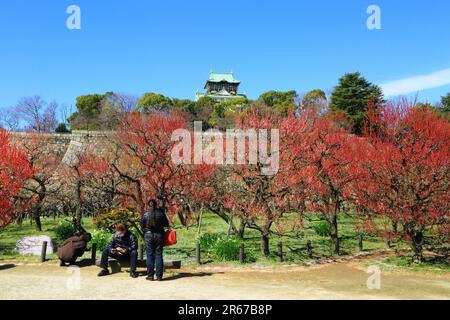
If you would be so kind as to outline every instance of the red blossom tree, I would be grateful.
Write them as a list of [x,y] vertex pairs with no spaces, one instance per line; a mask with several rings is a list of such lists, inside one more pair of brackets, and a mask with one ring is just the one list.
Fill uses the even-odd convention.
[[[178,185],[174,185],[172,191],[174,194],[173,200],[178,203],[178,216],[183,225],[187,226],[196,222],[199,226],[199,233],[201,225],[203,213],[204,211],[212,201],[216,201],[216,197],[215,190],[213,185],[212,178],[218,166],[216,165],[202,163],[204,164],[194,164],[184,165],[183,170],[183,174],[184,178],[180,180]],[[199,215],[195,215],[196,211]]]
[[288,153],[291,163],[290,184],[297,195],[305,197],[305,207],[311,211],[316,212],[330,225],[330,236],[333,243],[333,250],[335,254],[340,254],[340,246],[338,230],[338,216],[347,197],[351,192],[351,182],[358,178],[359,173],[356,169],[357,161],[355,154],[364,150],[364,141],[351,134],[332,119],[327,117],[318,117],[311,112],[298,118],[293,117],[287,120],[285,125],[290,139]]
[[[117,136],[111,137],[112,142],[111,147],[101,152],[85,152],[70,172],[71,180],[78,181],[88,189],[95,189],[113,197],[112,203],[141,212],[145,212],[149,200],[163,194],[168,196],[168,205],[169,219],[173,220],[176,215],[186,227],[200,219],[195,216],[195,212],[200,212],[210,202],[213,195],[210,178],[217,166],[205,164],[196,165],[187,163],[177,163],[172,157],[172,153],[179,141],[172,141],[172,134],[178,129],[185,129],[185,119],[176,113],[168,114],[153,114],[128,113],[121,117]],[[186,143],[192,144],[193,140]],[[80,193],[86,195],[86,191]]]
[[114,155],[108,147],[101,151],[95,149],[93,145],[87,145],[75,151],[64,163],[59,171],[61,186],[61,194],[73,209],[73,224],[77,230],[82,231],[82,217],[84,213],[97,213],[100,211],[111,209],[113,205],[114,192],[116,184],[109,160],[114,158]]
[[[246,139],[245,158],[246,164],[234,164],[227,170],[225,175],[226,179],[217,187],[225,189],[225,194],[221,200],[227,208],[242,220],[248,228],[259,231],[261,235],[261,253],[266,256],[270,255],[269,243],[272,226],[280,226],[284,214],[294,208],[298,208],[301,200],[290,192],[292,181],[289,177],[291,165],[289,158],[280,156],[278,160],[278,170],[272,174],[263,174],[263,168],[269,165],[259,158],[256,164],[250,163],[251,142]],[[271,138],[271,130],[279,130],[282,120],[275,114],[265,111],[253,109],[243,114],[237,122],[237,127],[245,132],[252,129],[257,135],[260,148],[262,136],[260,129],[267,130],[267,139],[268,157],[273,156],[269,150],[274,142]],[[288,151],[289,145],[284,140],[287,136],[281,133],[279,137],[280,155]],[[262,151],[258,149],[258,154]]]
[[0,127],[0,228],[2,228],[8,224],[13,217],[16,208],[18,196],[21,189],[29,178],[32,176],[33,172],[27,160],[28,156],[24,151],[11,144],[9,140],[9,135]]
[[424,236],[427,231],[444,235],[448,242],[450,214],[450,199],[449,184],[450,162],[450,123],[433,112],[425,108],[417,108],[415,104],[405,100],[398,103],[391,103],[377,109],[371,108],[368,119],[370,124],[367,131],[367,136],[373,146],[363,163],[367,178],[365,186],[370,188],[372,195],[368,193],[359,193],[357,198],[359,207],[364,208],[366,212],[374,212],[402,226],[401,233],[409,243],[414,253],[414,261],[419,262],[423,260],[423,254]]
[[29,201],[32,217],[35,223],[36,230],[41,231],[42,229],[40,216],[43,209],[45,209],[46,205],[51,206],[54,199],[52,197],[55,193],[58,184],[56,182],[57,178],[55,174],[63,157],[64,153],[60,151],[56,152],[52,150],[49,141],[49,136],[41,133],[31,134],[31,135],[21,143],[21,147],[28,156],[28,166],[32,168],[33,173],[22,188],[21,197]]
[[131,204],[140,212],[145,212],[148,200],[167,193],[169,204],[168,208],[170,213],[175,214],[179,209],[179,205],[174,198],[176,188],[184,178],[184,165],[173,162],[171,156],[172,150],[176,142],[172,140],[172,133],[177,129],[185,129],[185,122],[182,116],[175,113],[169,114],[150,114],[130,113],[124,115],[121,120],[117,136],[118,154],[110,163],[113,173],[120,182],[116,187],[114,191],[117,195],[121,196],[124,204]]

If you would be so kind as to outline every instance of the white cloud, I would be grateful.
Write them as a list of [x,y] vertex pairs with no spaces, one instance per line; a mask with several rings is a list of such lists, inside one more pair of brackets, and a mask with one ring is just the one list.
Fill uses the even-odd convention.
[[421,75],[403,79],[381,84],[385,96],[389,97],[408,94],[412,93],[416,93],[423,90],[430,89],[447,85],[450,85],[450,68],[435,72],[425,75]]

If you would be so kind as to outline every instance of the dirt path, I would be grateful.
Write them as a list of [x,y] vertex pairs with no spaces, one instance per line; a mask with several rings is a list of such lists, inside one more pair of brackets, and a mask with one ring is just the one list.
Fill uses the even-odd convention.
[[89,266],[81,268],[71,274],[74,269],[61,268],[51,262],[44,265],[0,265],[0,299],[205,299],[225,299],[229,300],[250,299],[445,299],[450,300],[450,278],[448,273],[443,275],[395,272],[381,272],[381,289],[368,290],[366,283],[369,275],[360,263],[345,263],[306,268],[262,270],[204,267],[183,270],[178,273],[167,273],[165,282],[147,282],[144,276],[132,280],[126,272],[118,273],[102,278],[97,277],[98,268]]

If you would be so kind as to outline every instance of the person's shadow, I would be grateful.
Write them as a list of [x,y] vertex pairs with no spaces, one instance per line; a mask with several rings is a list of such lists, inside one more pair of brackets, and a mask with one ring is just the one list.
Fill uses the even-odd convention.
[[3,264],[5,265],[0,265],[0,271],[3,270],[11,269],[12,268],[16,267],[16,265],[14,264]]
[[[201,272],[197,273],[181,272],[182,273],[177,273],[169,276],[165,276],[162,281],[171,281],[186,278],[200,277],[211,276],[214,274],[212,273]],[[147,271],[137,271],[138,275],[142,277],[147,275]],[[223,274],[223,272],[216,272],[218,273],[213,273],[216,274]]]
[[[203,272],[197,273],[189,273],[186,272],[182,273],[178,273],[174,275],[172,275],[168,276],[162,279],[165,281],[170,281],[184,278],[201,277],[211,276],[214,274],[212,273]],[[217,274],[223,274],[223,272],[217,272],[219,273],[214,273]]]
[[[81,268],[86,267],[95,266],[95,264],[93,264],[91,259],[83,258],[85,259],[77,260],[74,264],[70,265],[71,266],[76,266]],[[68,267],[69,265],[70,264],[66,264],[66,267]]]

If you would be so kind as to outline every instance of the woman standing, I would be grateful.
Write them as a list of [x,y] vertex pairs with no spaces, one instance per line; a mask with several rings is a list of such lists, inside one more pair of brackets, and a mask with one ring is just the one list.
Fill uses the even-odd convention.
[[142,228],[144,232],[144,239],[146,248],[147,262],[147,280],[153,281],[155,273],[155,261],[156,263],[156,280],[161,281],[163,277],[164,262],[163,261],[163,252],[165,229],[169,227],[169,223],[164,211],[164,205],[158,209],[156,200],[153,199],[149,201],[150,209],[143,214],[141,221]]

